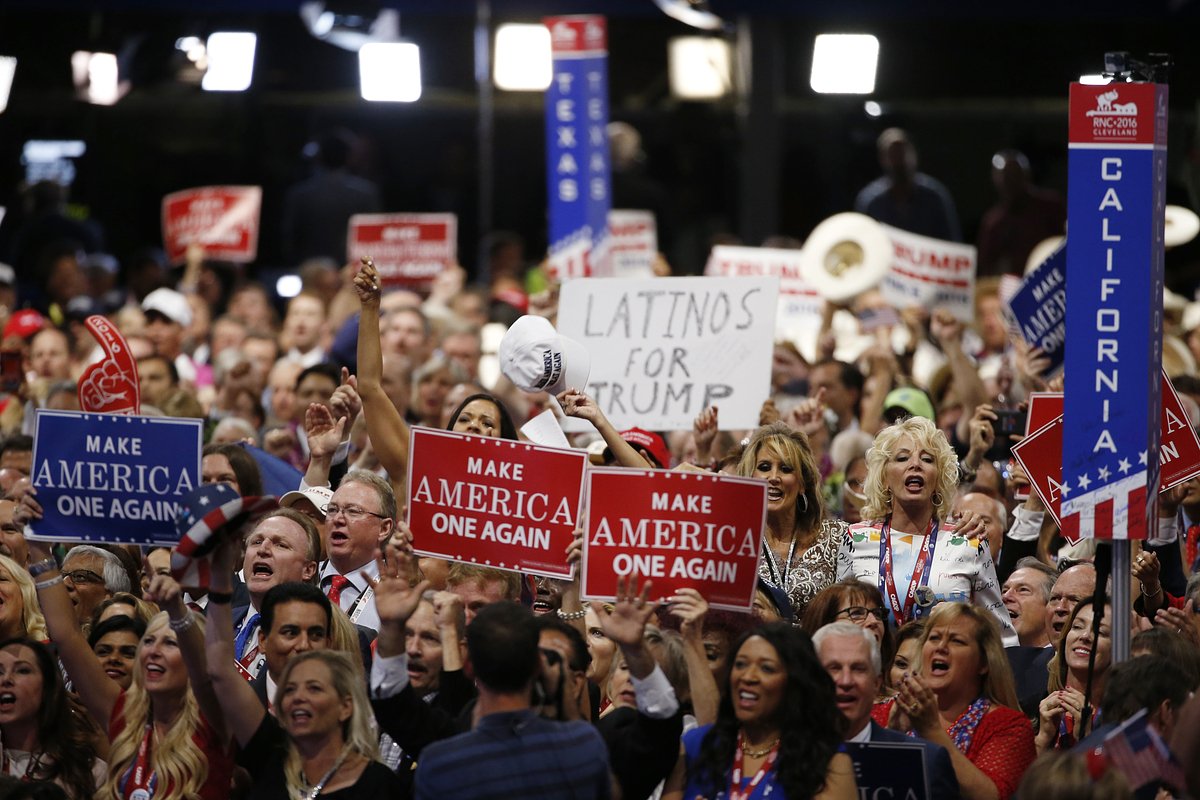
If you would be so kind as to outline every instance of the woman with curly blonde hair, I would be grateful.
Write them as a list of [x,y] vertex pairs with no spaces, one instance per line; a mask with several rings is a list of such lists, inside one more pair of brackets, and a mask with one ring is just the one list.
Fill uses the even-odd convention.
[[880,587],[893,628],[925,615],[938,601],[953,600],[969,601],[989,611],[996,619],[1006,644],[1018,642],[1003,602],[989,548],[975,536],[983,521],[970,514],[957,526],[949,519],[957,478],[957,458],[942,432],[928,419],[911,416],[880,431],[867,455],[868,472],[864,487],[863,521],[851,527],[842,544],[838,578],[854,577]]
[[816,595],[835,580],[839,547],[846,526],[844,522],[826,516],[822,496],[820,472],[806,435],[779,421],[756,429],[744,450],[737,468],[738,475],[767,480],[767,520],[764,535],[764,552],[758,575],[768,583],[785,591],[791,603],[795,619],[799,620],[808,604]]

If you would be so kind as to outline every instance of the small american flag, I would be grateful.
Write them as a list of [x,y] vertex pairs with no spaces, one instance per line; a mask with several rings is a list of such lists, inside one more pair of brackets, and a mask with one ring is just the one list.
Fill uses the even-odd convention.
[[1186,789],[1183,770],[1158,733],[1149,725],[1147,713],[1144,709],[1123,723],[1105,738],[1103,746],[1105,754],[1113,765],[1126,779],[1133,791],[1153,782],[1163,782],[1178,790]]

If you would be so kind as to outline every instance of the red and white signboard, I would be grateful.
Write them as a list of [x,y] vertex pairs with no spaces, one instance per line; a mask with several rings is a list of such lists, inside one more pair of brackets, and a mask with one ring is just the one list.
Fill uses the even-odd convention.
[[436,276],[456,264],[457,220],[455,214],[443,213],[422,214],[361,214],[350,217],[347,240],[348,262],[354,264],[363,256],[372,258],[380,274],[383,288],[405,288],[426,291]]
[[821,327],[825,302],[824,297],[803,278],[800,267],[802,250],[718,245],[713,247],[705,269],[705,275],[731,277],[762,276],[778,276],[780,280],[780,292],[776,322],[776,334],[779,338],[803,344],[809,341],[815,342]]
[[413,532],[415,552],[421,555],[562,579],[573,577],[565,558],[579,517],[587,452],[549,448],[511,440],[465,434],[414,426],[411,431],[408,482],[408,523]]
[[171,264],[184,262],[187,249],[192,243],[203,246],[208,258],[239,263],[251,263],[256,259],[262,196],[262,188],[257,186],[218,186],[192,189],[170,194],[164,197],[162,205],[162,227],[165,251]]
[[880,288],[886,300],[898,308],[921,306],[930,309],[946,308],[963,322],[972,322],[974,318],[974,293],[977,253],[975,246],[940,240],[883,225],[893,244],[893,254],[891,266]]
[[662,599],[685,587],[698,590],[713,607],[748,612],[754,599],[766,512],[766,484],[758,480],[718,475],[660,470],[645,471],[616,468],[592,468],[588,478],[588,523],[584,542],[582,594],[585,599],[614,601],[618,576],[635,574],[653,581],[652,597]]
[[608,211],[609,243],[609,270],[603,277],[645,278],[654,276],[653,265],[658,253],[656,222],[653,212],[638,210],[615,210]]
[[[1013,454],[1026,472],[1039,495],[1057,522],[1061,522],[1060,509],[1063,494],[1069,496],[1077,487],[1062,485],[1062,425],[1063,395],[1059,393],[1037,393],[1030,396],[1029,427],[1035,431],[1013,447]],[[1165,491],[1200,474],[1200,441],[1174,388],[1164,373],[1162,391],[1163,401],[1161,425],[1160,458],[1161,465],[1159,491]],[[1051,415],[1050,422],[1037,427]]]

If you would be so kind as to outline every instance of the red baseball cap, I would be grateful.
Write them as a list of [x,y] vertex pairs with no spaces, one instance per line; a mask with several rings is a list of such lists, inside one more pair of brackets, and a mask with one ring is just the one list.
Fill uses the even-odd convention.
[[632,428],[620,433],[621,437],[636,448],[644,449],[656,461],[659,468],[671,468],[671,457],[664,440],[660,435],[638,428]]
[[23,309],[12,314],[3,329],[2,338],[8,338],[12,336],[17,336],[23,339],[27,339],[42,330],[46,323],[46,318],[35,309]]

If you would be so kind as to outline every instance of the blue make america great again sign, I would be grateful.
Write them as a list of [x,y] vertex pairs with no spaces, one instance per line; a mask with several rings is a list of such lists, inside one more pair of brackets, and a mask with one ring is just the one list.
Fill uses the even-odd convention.
[[1154,535],[1157,523],[1153,508],[1159,483],[1163,269],[1167,93],[1165,85],[1145,83],[1115,83],[1104,86],[1071,85],[1070,112],[1066,331],[1062,511],[1063,533],[1106,539],[1144,539]]
[[32,524],[36,538],[67,541],[89,541],[127,544],[172,546],[179,541],[174,521],[183,497],[199,485],[203,420],[38,410],[31,477],[45,516]]

